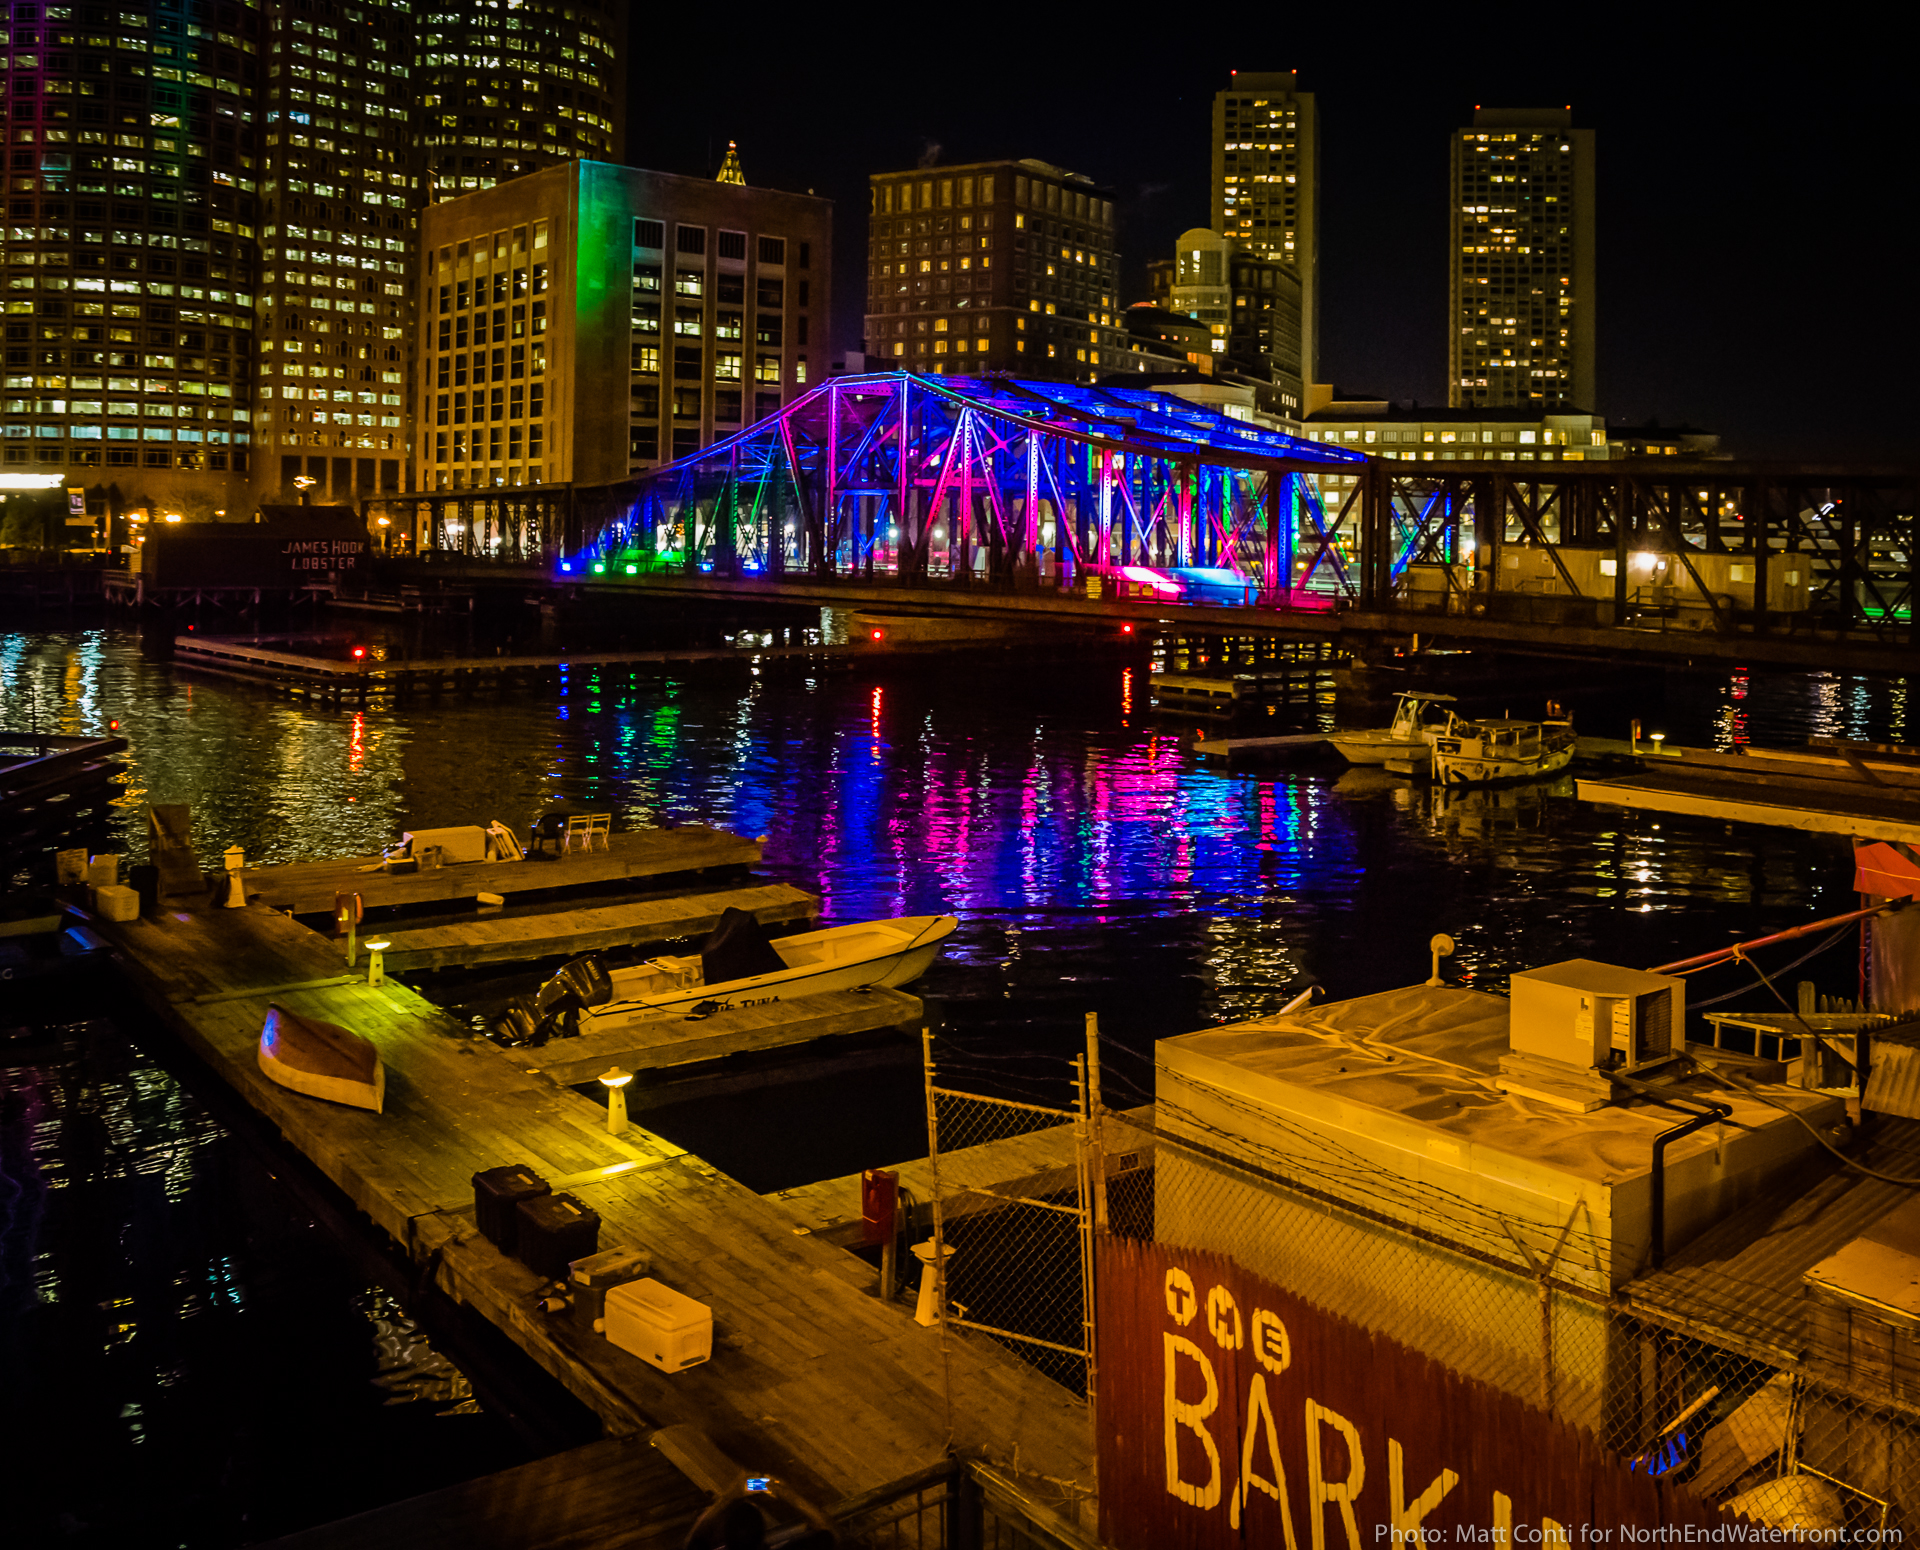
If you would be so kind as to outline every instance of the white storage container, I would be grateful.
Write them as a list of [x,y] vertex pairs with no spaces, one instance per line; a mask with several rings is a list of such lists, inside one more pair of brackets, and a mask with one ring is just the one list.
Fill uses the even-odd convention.
[[140,900],[136,890],[120,885],[97,886],[92,890],[95,910],[101,918],[108,921],[121,922],[137,920],[140,914]]
[[611,1343],[664,1371],[674,1372],[709,1360],[712,1343],[712,1313],[708,1307],[650,1278],[610,1287],[605,1299],[605,1334]]

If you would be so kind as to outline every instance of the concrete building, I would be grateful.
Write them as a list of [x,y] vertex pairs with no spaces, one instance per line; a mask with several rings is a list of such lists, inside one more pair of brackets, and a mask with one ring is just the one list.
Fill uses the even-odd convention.
[[1450,405],[1462,408],[1524,406],[1556,410],[1595,406],[1595,179],[1593,131],[1574,129],[1570,109],[1475,109],[1473,126],[1456,131],[1452,141],[1448,341]]
[[420,33],[414,78],[419,114],[418,143],[434,199],[452,198],[550,165],[580,159],[619,163],[625,160],[624,118],[628,9],[623,0],[521,0],[507,6],[456,5],[442,2],[417,18]]
[[1319,307],[1317,281],[1317,116],[1314,95],[1298,91],[1298,72],[1233,72],[1227,86],[1215,95],[1212,119],[1213,231],[1292,267],[1300,282],[1300,376],[1312,381],[1318,372]]
[[98,509],[171,511],[206,519],[245,503],[253,348],[255,189],[260,148],[250,106],[264,76],[269,24],[256,8],[233,8],[216,27],[191,24],[184,8],[132,5],[107,11],[69,7],[20,5],[8,17],[13,70],[0,78],[0,100],[10,124],[6,225],[0,258],[6,268],[6,365],[0,441],[6,471],[61,475]]
[[1296,419],[1302,406],[1301,347],[1301,283],[1294,265],[1203,227],[1183,233],[1176,245],[1175,273],[1168,304],[1171,310],[1189,315],[1208,327],[1213,353],[1242,373],[1271,381],[1279,388],[1281,411]]
[[429,207],[422,219],[414,463],[417,489],[604,482],[693,451],[775,410],[829,373],[832,207],[827,199],[590,162],[571,162]]
[[898,367],[927,372],[973,374],[1000,369],[1024,376],[1090,382],[1105,372],[1136,366],[1118,304],[1118,268],[1112,199],[1082,175],[1036,160],[1012,160],[873,175],[868,268],[867,353]]

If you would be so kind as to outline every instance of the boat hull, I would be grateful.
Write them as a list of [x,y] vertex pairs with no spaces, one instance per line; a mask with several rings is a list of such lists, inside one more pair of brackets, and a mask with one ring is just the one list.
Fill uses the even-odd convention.
[[1334,735],[1326,739],[1350,765],[1381,766],[1393,760],[1425,761],[1430,752],[1430,743],[1424,738],[1412,741],[1392,737],[1382,732],[1361,732]]
[[304,1095],[378,1112],[384,1109],[385,1069],[373,1044],[339,1025],[293,1014],[277,1006],[270,1006],[259,1041],[258,1060],[261,1071],[277,1084]]
[[[636,1021],[684,1015],[703,1003],[750,1004],[878,986],[892,988],[910,984],[926,972],[958,924],[954,916],[910,917],[884,924],[895,929],[891,948],[864,957],[793,966],[784,971],[714,984],[698,983],[608,1002],[581,1013],[581,1033],[614,1031]],[[834,930],[775,941],[775,951],[788,944],[833,937]],[[838,928],[853,932],[863,928]]]
[[1566,747],[1545,750],[1538,757],[1530,759],[1508,759],[1475,755],[1434,753],[1432,764],[1433,778],[1437,783],[1448,786],[1480,786],[1537,779],[1562,771],[1571,763],[1575,747],[1570,742]]

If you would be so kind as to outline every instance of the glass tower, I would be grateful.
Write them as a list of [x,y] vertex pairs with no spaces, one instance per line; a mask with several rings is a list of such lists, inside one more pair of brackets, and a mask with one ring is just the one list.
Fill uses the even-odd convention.
[[254,333],[257,139],[249,103],[263,76],[264,30],[258,9],[239,5],[156,2],[120,8],[57,4],[0,4],[0,39],[13,67],[0,81],[9,133],[4,241],[6,324],[5,415],[0,440],[6,470],[58,476],[85,492],[90,510],[174,512],[206,519],[245,500]]
[[443,1],[422,8],[416,81],[419,107],[418,141],[434,199],[448,198],[564,161],[583,159],[617,162],[624,160],[624,94],[627,9],[624,0],[471,0],[457,5]]

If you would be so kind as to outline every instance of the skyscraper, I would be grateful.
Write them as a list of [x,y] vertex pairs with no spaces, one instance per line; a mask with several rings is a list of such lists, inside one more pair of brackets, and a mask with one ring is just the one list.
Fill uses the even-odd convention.
[[420,112],[419,141],[436,198],[447,198],[561,162],[583,159],[620,163],[625,157],[624,115],[627,0],[519,0],[491,6],[439,0],[421,18],[415,82]]
[[1295,419],[1302,413],[1303,391],[1300,368],[1301,296],[1297,271],[1284,261],[1202,228],[1185,232],[1176,242],[1176,267],[1167,305],[1172,309],[1208,325],[1212,355],[1231,367],[1272,383],[1280,391],[1276,407]]
[[404,412],[413,214],[420,197],[408,104],[415,21],[405,0],[364,0],[328,11],[277,6],[269,19],[269,64],[252,103],[261,141],[259,347],[254,436],[254,490],[262,501],[292,500],[295,477],[312,477],[322,500],[343,501],[400,488],[405,454]]
[[7,268],[4,464],[9,471],[62,476],[71,487],[118,491],[115,503],[206,517],[244,500],[253,332],[256,135],[248,105],[263,73],[264,29],[257,9],[226,5],[207,9],[157,5],[116,9],[0,4],[0,38],[12,51],[13,71],[0,79],[0,101],[10,125],[4,262]]
[[1449,404],[1456,409],[1516,405],[1595,411],[1594,132],[1572,128],[1570,109],[1476,109],[1472,127],[1456,131],[1452,141],[1449,318]]
[[1317,119],[1314,95],[1298,91],[1297,71],[1270,73],[1236,72],[1214,99],[1212,137],[1213,230],[1233,241],[1290,265],[1298,276],[1301,290],[1300,369],[1306,381],[1314,381],[1318,371],[1317,213]]

